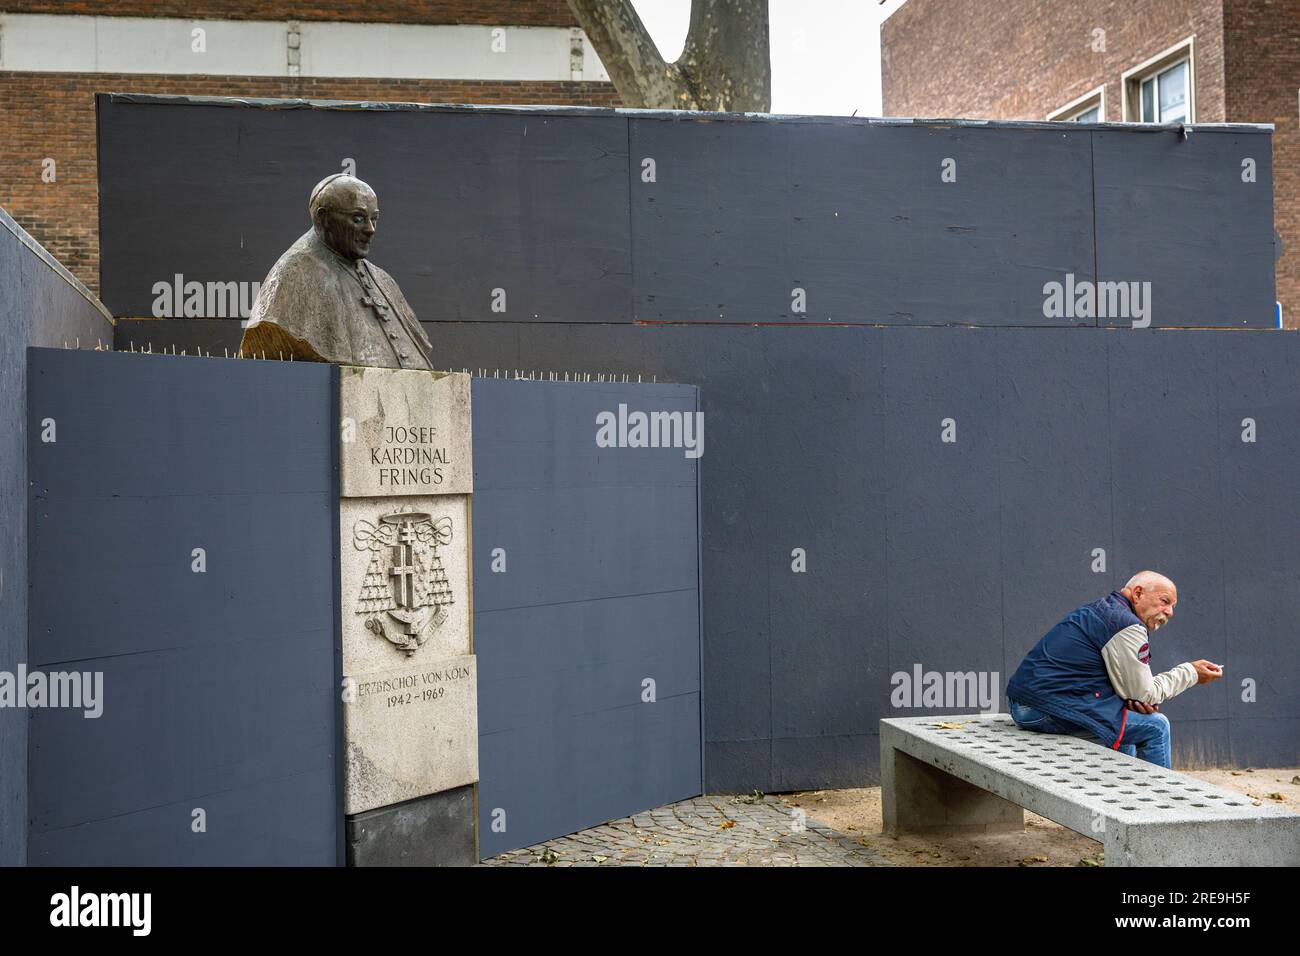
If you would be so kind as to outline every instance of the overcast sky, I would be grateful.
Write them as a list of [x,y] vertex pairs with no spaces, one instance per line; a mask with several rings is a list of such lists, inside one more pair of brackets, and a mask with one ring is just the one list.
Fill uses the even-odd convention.
[[[882,5],[875,0],[770,0],[772,83],[772,112],[835,115],[881,115],[881,110],[879,22],[905,1],[890,0]],[[634,6],[666,60],[673,61],[680,55],[689,21],[690,0],[633,0]]]

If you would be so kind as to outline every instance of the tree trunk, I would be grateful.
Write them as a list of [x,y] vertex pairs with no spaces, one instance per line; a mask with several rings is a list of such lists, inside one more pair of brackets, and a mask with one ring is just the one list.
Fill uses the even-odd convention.
[[626,106],[636,108],[770,112],[771,90],[768,0],[692,0],[690,26],[682,54],[674,64],[665,62],[629,0],[567,0],[570,7],[595,48]]

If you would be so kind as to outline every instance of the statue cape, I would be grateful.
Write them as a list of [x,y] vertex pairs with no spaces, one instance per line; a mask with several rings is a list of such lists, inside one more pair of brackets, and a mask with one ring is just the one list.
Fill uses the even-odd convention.
[[[312,229],[303,235],[279,258],[261,286],[240,345],[245,355],[383,367],[432,368],[431,344],[395,281],[384,271],[366,260],[366,267],[395,314],[394,322],[382,323],[371,308],[363,302],[364,290],[347,262],[325,245]],[[405,347],[410,359],[398,360],[393,346]],[[400,336],[396,343],[386,334],[390,328]]]

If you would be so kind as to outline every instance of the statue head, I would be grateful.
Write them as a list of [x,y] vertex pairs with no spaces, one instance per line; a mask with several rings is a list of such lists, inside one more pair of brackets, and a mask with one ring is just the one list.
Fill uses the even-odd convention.
[[365,259],[368,254],[371,239],[377,229],[379,214],[377,196],[368,184],[350,175],[338,173],[325,178],[313,188],[309,202],[309,210],[316,233],[325,244],[339,255],[349,260]]

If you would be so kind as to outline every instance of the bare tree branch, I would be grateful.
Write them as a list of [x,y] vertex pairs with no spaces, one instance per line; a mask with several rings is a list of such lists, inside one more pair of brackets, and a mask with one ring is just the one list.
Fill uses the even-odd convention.
[[568,0],[569,6],[595,48],[626,106],[645,108],[736,111],[770,111],[770,58],[768,0],[693,0],[688,35],[681,57],[674,63],[666,63],[629,0]]
[[642,108],[691,108],[680,101],[680,95],[686,91],[676,67],[665,62],[629,0],[568,0],[571,9],[599,55],[602,63],[627,106]]

